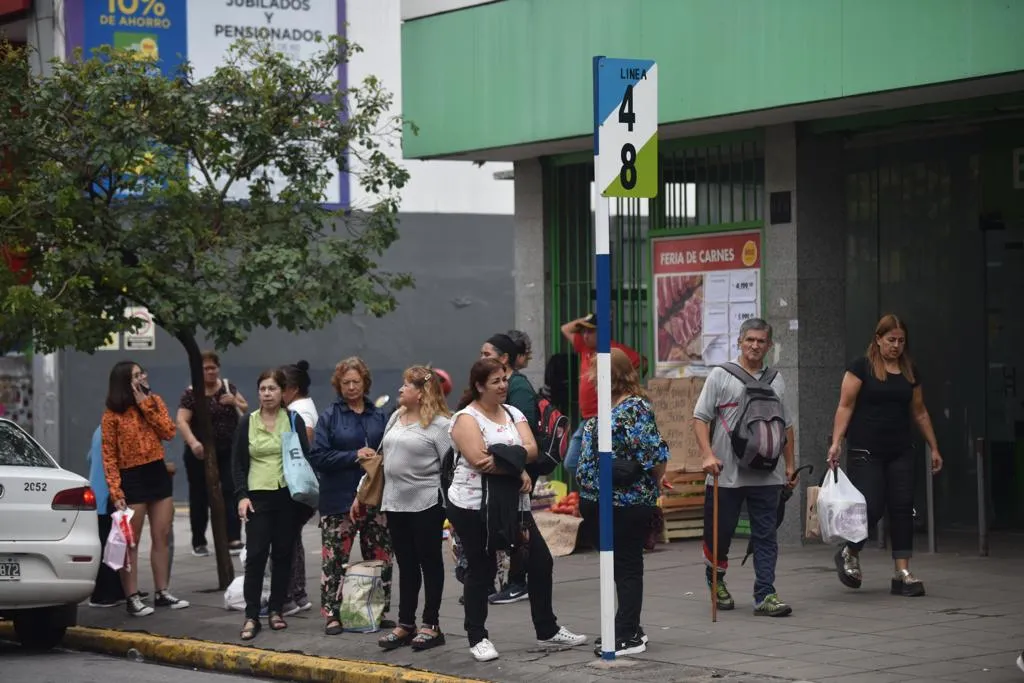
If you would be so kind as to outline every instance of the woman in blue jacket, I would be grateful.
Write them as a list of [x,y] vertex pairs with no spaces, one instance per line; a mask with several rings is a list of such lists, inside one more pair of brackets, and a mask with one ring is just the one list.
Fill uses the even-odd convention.
[[[374,456],[382,441],[388,416],[367,398],[372,382],[368,367],[360,358],[352,357],[337,363],[331,382],[339,397],[319,418],[314,433],[314,442],[309,460],[320,478],[319,510],[321,515],[322,553],[321,605],[326,635],[338,635],[344,630],[339,615],[345,570],[356,534],[360,536],[361,553],[364,560],[380,560],[385,563],[382,578],[385,594],[385,614],[390,610],[392,567],[390,538],[384,514],[377,508],[366,508],[361,515],[352,514],[356,491],[363,472],[360,461]],[[393,628],[395,623],[382,619],[381,628]]]

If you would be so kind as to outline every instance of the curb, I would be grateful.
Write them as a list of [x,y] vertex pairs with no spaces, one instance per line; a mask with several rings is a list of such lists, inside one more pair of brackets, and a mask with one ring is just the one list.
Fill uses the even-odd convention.
[[[61,643],[64,648],[124,657],[133,648],[147,660],[170,665],[237,675],[244,675],[305,683],[396,683],[401,681],[416,683],[485,683],[477,680],[364,661],[327,658],[308,655],[262,650],[255,648],[166,636],[156,636],[145,633],[81,627],[70,627]],[[17,640],[11,623],[0,623],[0,639]]]

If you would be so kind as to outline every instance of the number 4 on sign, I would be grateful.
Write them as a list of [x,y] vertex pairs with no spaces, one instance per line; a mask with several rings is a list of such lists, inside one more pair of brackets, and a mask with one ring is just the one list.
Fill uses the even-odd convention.
[[636,120],[636,116],[633,110],[633,85],[628,85],[625,90],[625,93],[621,104],[619,108],[618,121],[627,125],[629,132],[633,132]]

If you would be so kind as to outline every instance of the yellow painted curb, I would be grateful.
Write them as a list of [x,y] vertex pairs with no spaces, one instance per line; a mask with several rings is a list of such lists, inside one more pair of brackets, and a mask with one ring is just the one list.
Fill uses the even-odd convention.
[[[337,659],[281,652],[189,639],[104,629],[73,627],[68,629],[62,645],[68,649],[94,652],[124,657],[133,647],[147,660],[189,668],[307,683],[484,683],[475,680],[370,662]],[[0,638],[15,639],[11,623],[0,623]]]

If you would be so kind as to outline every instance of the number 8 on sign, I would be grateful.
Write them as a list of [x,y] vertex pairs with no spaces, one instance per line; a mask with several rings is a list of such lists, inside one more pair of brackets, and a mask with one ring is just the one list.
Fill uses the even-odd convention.
[[658,188],[657,113],[657,65],[652,60],[619,59],[596,57],[594,63],[595,154],[596,158],[595,179],[602,195],[608,197],[652,198],[656,196]]

